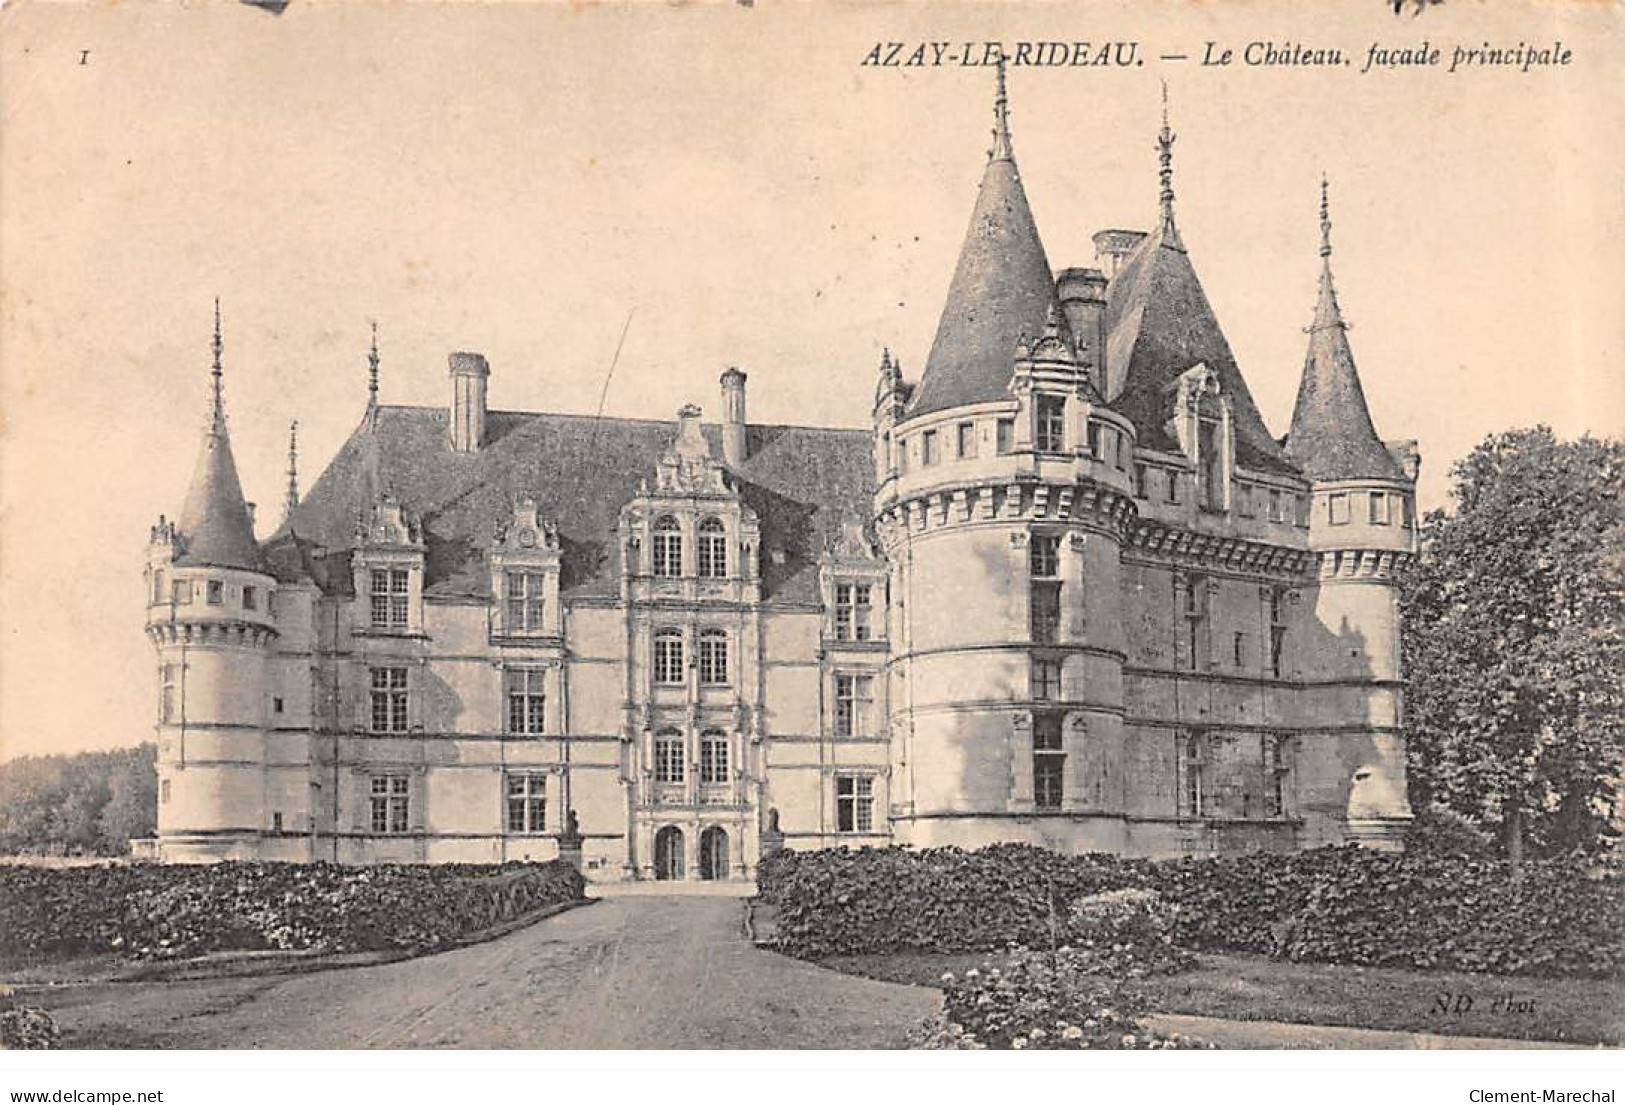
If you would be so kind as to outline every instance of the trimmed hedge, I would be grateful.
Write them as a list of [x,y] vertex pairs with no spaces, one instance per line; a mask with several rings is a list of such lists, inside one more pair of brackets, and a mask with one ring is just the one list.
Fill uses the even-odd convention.
[[1023,845],[996,845],[969,852],[957,848],[784,851],[765,859],[757,873],[761,893],[777,910],[777,939],[785,951],[806,956],[877,953],[900,949],[975,950],[1020,945],[1051,946],[1076,898],[1131,887],[1157,892],[1174,910],[1173,937],[1183,946],[1201,950],[1253,952],[1292,960],[1546,976],[1619,977],[1625,974],[1625,878],[1588,876],[1580,867],[1555,862],[1526,864],[1521,885],[1515,887],[1506,863],[1453,856],[1376,852],[1351,845],[1289,854],[1255,853],[1232,857],[1146,861],[1097,854],[1069,856]]
[[334,952],[398,949],[428,950],[548,905],[582,898],[585,880],[572,865],[556,861],[544,864],[343,866],[330,864],[235,862],[190,866],[125,865],[58,868],[0,865],[0,958],[25,961],[112,952],[139,959],[177,958],[227,950],[311,950]]

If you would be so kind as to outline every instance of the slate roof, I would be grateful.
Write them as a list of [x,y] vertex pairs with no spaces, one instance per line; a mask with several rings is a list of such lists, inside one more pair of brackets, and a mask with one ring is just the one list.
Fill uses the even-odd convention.
[[1373,426],[1335,293],[1329,261],[1323,265],[1316,309],[1285,452],[1312,480],[1401,479],[1406,478]]
[[[909,418],[963,405],[1008,398],[1016,349],[1023,336],[1034,341],[1042,334],[1052,305],[1059,305],[1054,280],[1012,155],[992,157],[986,168],[927,363],[907,413]],[[1068,332],[1062,335],[1069,348],[1074,344]]]
[[1112,378],[1123,380],[1121,391],[1109,403],[1134,423],[1141,446],[1178,453],[1179,445],[1165,427],[1173,413],[1177,377],[1200,362],[1217,372],[1222,389],[1231,399],[1239,465],[1258,471],[1289,473],[1297,472],[1265,425],[1171,220],[1165,220],[1161,227],[1143,239],[1107,287],[1107,356]]
[[[425,592],[432,596],[489,597],[489,573],[484,557],[497,521],[510,517],[515,500],[529,496],[558,528],[561,548],[561,592],[567,596],[619,595],[620,561],[616,529],[621,508],[637,494],[641,480],[654,487],[656,463],[677,435],[676,422],[495,411],[488,413],[486,443],[477,453],[454,453],[447,444],[447,412],[440,408],[382,406],[352,434],[266,548],[280,576],[313,580],[330,591],[349,591],[347,550],[363,507],[370,507],[373,490],[393,495],[422,522],[426,553]],[[871,437],[867,431],[753,424],[747,428],[747,460],[734,472],[742,500],[759,516],[764,597],[787,602],[819,602],[817,567],[822,551],[840,537],[842,522],[867,519],[874,489]],[[722,457],[719,429],[713,424],[702,429],[715,457]]]
[[185,539],[184,552],[175,560],[179,565],[221,567],[261,571],[264,567],[247,508],[222,415],[217,412],[204,440],[177,527]]

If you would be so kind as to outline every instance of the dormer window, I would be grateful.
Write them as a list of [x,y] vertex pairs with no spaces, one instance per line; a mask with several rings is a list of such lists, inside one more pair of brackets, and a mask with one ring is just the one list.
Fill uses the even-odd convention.
[[718,518],[707,518],[699,526],[697,544],[697,565],[699,575],[704,578],[721,579],[727,576],[727,535],[723,524]]
[[1199,505],[1208,511],[1221,511],[1224,505],[1224,472],[1219,421],[1202,418],[1199,424],[1198,436],[1199,478]]
[[408,624],[409,596],[409,570],[402,568],[387,569],[373,569],[370,574],[371,624],[374,629],[405,629]]
[[872,587],[866,583],[839,582],[835,584],[835,636],[838,641],[868,641],[871,635]]
[[664,516],[655,523],[652,542],[652,566],[654,576],[665,578],[676,578],[682,575],[682,537],[678,521],[670,516]]
[[1064,416],[1065,404],[1062,396],[1042,395],[1036,396],[1035,411],[1035,448],[1040,452],[1057,453],[1064,449]]
[[544,595],[545,576],[540,572],[506,572],[505,577],[507,605],[507,620],[505,628],[510,632],[535,631],[543,629]]

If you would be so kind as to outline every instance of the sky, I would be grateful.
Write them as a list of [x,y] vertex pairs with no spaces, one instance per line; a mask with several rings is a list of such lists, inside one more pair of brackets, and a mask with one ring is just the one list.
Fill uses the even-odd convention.
[[[747,370],[752,421],[864,426],[883,345],[917,373],[929,346],[990,142],[992,71],[977,67],[877,68],[860,64],[878,42],[1139,41],[1142,66],[1012,69],[1009,80],[1015,153],[1052,265],[1093,264],[1093,230],[1147,225],[1155,211],[1159,79],[1170,85],[1178,224],[1206,290],[1272,432],[1286,432],[1315,299],[1319,174],[1330,176],[1338,290],[1373,416],[1384,438],[1420,440],[1423,506],[1444,505],[1449,465],[1490,432],[1545,421],[1563,435],[1617,433],[1625,418],[1625,163],[1624,6],[1596,4],[1452,4],[1397,18],[1378,0],[1333,4],[743,5],[294,4],[279,16],[236,4],[9,4],[0,22],[0,756],[127,745],[150,737],[157,677],[142,625],[142,565],[150,524],[178,513],[203,430],[213,296],[223,300],[227,405],[236,459],[264,535],[280,520],[289,420],[300,420],[300,477],[307,488],[363,413],[369,322],[379,324],[383,402],[439,405],[448,399],[447,353],[466,348],[489,357],[493,408],[593,413],[669,419],[688,400],[716,411],[716,375],[730,363]],[[1354,64],[1331,68],[1201,66],[1207,41],[1241,50],[1251,41],[1342,47]],[[1568,45],[1567,67],[1446,71],[1452,46],[1522,42]],[[1442,46],[1444,65],[1360,73],[1369,45],[1415,46]]]

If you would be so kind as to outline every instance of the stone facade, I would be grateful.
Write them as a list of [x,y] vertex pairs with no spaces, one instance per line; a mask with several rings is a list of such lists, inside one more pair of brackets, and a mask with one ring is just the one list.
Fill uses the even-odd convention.
[[1395,573],[1414,550],[1415,451],[1375,437],[1332,288],[1327,210],[1321,290],[1292,431],[1283,442],[1267,433],[1193,271],[1172,214],[1171,134],[1164,123],[1159,228],[1097,234],[1097,266],[1051,273],[1016,170],[1001,76],[994,146],[938,334],[919,382],[883,357],[869,432],[748,423],[744,372],[722,374],[720,425],[686,406],[673,424],[488,410],[491,368],[479,354],[452,353],[444,410],[380,405],[375,346],[367,406],[357,430],[302,499],[292,465],[286,518],[270,541],[255,542],[224,427],[218,318],[209,427],[182,518],[154,526],[147,566],[147,630],[157,652],[161,858],[452,862],[553,858],[579,828],[581,862],[591,879],[748,878],[768,846],[1030,842],[1065,849],[1168,855],[1356,841],[1394,847],[1407,822]]

